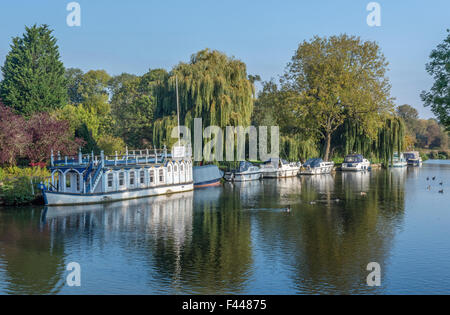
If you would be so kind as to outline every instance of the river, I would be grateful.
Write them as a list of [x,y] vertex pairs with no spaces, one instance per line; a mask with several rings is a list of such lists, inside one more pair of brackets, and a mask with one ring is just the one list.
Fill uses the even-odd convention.
[[[49,208],[31,207],[0,209],[0,294],[403,294],[450,294],[450,161],[428,161],[420,168],[377,170],[365,173],[338,173],[331,175],[257,181],[241,184],[226,184],[183,194],[93,206]],[[367,264],[377,262],[381,268],[381,287],[368,287],[366,280],[368,275]],[[67,264],[77,262],[81,268],[81,287],[67,286]]]

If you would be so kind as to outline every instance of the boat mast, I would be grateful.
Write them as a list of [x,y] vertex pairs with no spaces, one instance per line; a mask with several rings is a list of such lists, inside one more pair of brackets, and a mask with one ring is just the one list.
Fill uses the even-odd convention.
[[177,111],[178,129],[178,133],[179,145],[181,145],[180,140],[180,115],[179,100],[178,87],[178,83],[177,74],[176,76],[176,95],[177,107]]

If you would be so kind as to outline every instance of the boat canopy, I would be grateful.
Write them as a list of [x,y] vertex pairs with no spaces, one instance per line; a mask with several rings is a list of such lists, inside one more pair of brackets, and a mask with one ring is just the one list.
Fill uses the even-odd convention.
[[223,177],[223,174],[216,165],[207,165],[205,166],[198,166],[193,168],[193,174],[194,184],[212,181]]
[[345,157],[344,162],[347,163],[362,163],[363,161],[363,157],[364,156],[356,154],[358,155],[349,155]]
[[319,158],[310,158],[312,159],[308,159],[304,165],[304,167],[308,167],[308,166],[312,168],[319,167],[320,165],[323,161],[323,159]]
[[278,158],[270,158],[268,161],[264,162],[264,165],[271,165],[275,167],[276,168],[278,168],[280,159]]
[[420,155],[419,152],[415,151],[411,152],[406,152],[403,154],[405,159],[407,160],[418,159],[419,159]]
[[243,162],[240,162],[239,171],[241,173],[247,171],[251,166],[252,168],[253,164],[249,162],[245,161],[241,161]]

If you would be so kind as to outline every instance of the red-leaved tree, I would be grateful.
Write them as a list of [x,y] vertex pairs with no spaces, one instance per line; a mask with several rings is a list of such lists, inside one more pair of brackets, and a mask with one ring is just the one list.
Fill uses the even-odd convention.
[[25,127],[27,123],[23,117],[14,113],[10,108],[3,105],[0,99],[0,164],[4,164],[15,165],[17,159],[25,154],[29,145],[31,142],[31,135],[26,132]]
[[33,162],[43,162],[49,158],[51,150],[55,152],[60,151],[62,155],[75,155],[77,152],[79,147],[82,147],[86,144],[84,140],[77,138],[74,139],[68,121],[58,120],[47,113],[36,113],[31,117],[27,123],[26,131],[31,137],[31,142],[26,149],[26,156]]

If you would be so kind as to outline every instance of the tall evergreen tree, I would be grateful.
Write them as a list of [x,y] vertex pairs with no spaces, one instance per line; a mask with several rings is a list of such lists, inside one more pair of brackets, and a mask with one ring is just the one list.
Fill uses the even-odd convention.
[[38,26],[35,25],[31,27],[26,27],[26,31],[22,37],[15,37],[11,46],[11,50],[7,56],[5,63],[2,69],[4,79],[1,83],[0,88],[0,96],[5,104],[24,116],[30,116],[36,112],[44,112],[64,106],[67,101],[67,88],[65,76],[65,69],[61,61],[59,52],[55,37],[52,34],[53,31],[46,25]]

